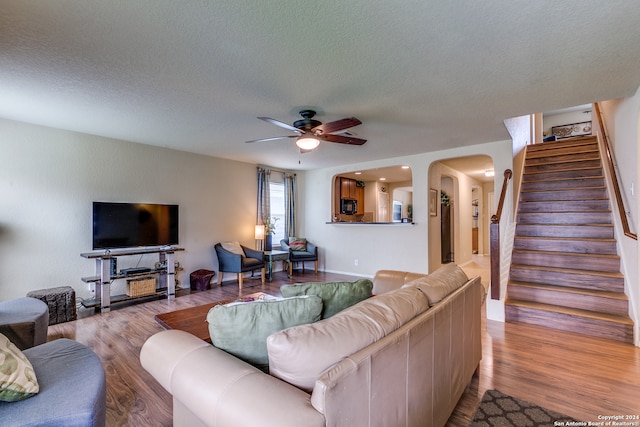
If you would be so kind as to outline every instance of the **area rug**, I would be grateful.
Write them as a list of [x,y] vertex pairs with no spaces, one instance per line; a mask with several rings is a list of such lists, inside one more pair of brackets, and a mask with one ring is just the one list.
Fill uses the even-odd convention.
[[469,427],[549,427],[561,425],[567,425],[567,422],[575,420],[565,415],[551,411],[531,403],[504,394],[496,390],[489,390],[485,392],[474,414]]

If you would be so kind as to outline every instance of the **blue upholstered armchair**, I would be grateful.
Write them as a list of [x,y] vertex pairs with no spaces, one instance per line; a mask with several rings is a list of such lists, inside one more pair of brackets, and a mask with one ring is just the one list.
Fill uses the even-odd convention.
[[304,268],[305,262],[314,261],[314,268],[316,275],[318,271],[318,249],[315,245],[303,238],[296,238],[290,237],[281,240],[280,242],[282,250],[289,252],[289,274],[291,277],[293,263],[298,262],[302,262],[302,270],[304,274]]
[[221,285],[223,272],[230,272],[238,274],[238,278],[239,288],[242,289],[243,283],[243,273],[251,271],[252,273],[256,270],[260,270],[261,274],[261,279],[263,286],[265,281],[265,272],[264,253],[241,245],[237,242],[224,242],[215,244],[215,248],[219,264],[218,285]]

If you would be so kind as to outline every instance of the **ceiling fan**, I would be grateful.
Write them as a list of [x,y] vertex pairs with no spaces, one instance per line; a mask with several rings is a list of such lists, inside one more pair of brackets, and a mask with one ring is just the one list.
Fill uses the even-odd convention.
[[347,135],[338,135],[333,133],[340,131],[359,125],[361,121],[355,117],[347,118],[323,124],[319,121],[312,118],[317,114],[312,110],[306,109],[299,112],[303,119],[294,122],[293,126],[277,120],[267,117],[257,117],[259,119],[291,131],[295,132],[295,135],[273,137],[247,141],[247,143],[263,142],[280,139],[292,138],[296,138],[296,144],[303,153],[314,149],[323,141],[337,143],[356,145],[363,145],[366,140]]

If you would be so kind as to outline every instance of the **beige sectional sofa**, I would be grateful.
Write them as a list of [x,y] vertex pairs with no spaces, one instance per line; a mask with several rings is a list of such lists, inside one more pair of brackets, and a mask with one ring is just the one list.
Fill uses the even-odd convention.
[[142,365],[173,397],[173,413],[175,426],[430,426],[444,426],[477,368],[481,357],[481,311],[484,292],[479,278],[468,279],[458,266],[450,264],[429,275],[387,270],[379,271],[373,279],[375,296],[346,309],[329,318],[310,324],[297,326],[270,335],[267,341],[270,375],[185,332],[170,330],[153,335],[143,346],[140,357]]

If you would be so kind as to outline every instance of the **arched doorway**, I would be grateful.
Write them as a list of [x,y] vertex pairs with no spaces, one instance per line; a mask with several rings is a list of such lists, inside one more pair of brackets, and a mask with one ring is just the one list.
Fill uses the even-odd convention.
[[[429,237],[429,271],[433,271],[444,264],[452,262],[462,265],[471,261],[477,256],[489,256],[488,243],[489,232],[487,219],[491,216],[488,197],[493,191],[493,177],[484,174],[493,170],[493,160],[487,155],[478,155],[437,161],[432,164],[429,169],[430,196]],[[437,207],[432,209],[432,200],[437,203]],[[445,208],[448,202],[449,207]]]

